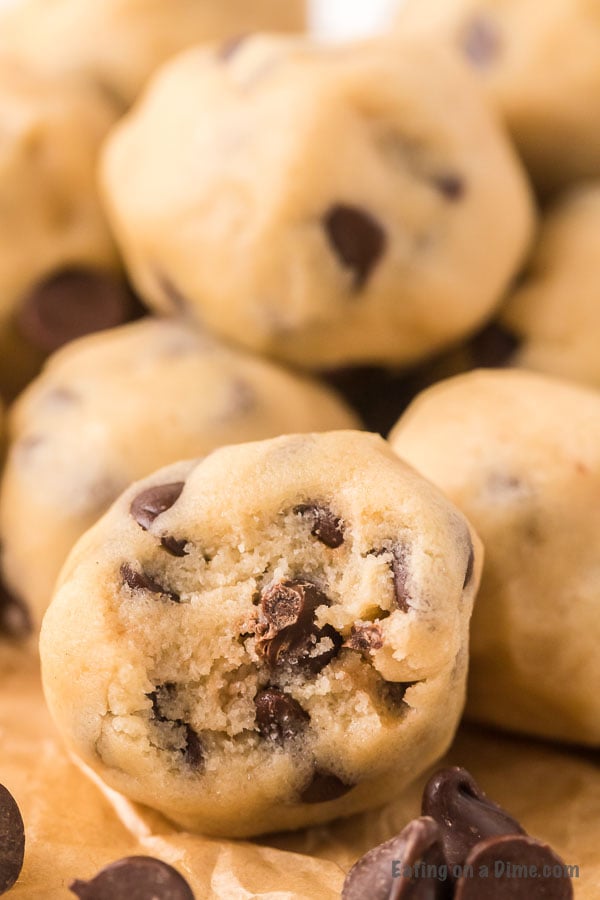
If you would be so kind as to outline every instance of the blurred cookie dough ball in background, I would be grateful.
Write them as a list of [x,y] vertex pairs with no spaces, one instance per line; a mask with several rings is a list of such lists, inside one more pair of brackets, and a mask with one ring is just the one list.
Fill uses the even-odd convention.
[[84,0],[23,0],[0,21],[0,51],[12,54],[43,73],[83,76],[107,91],[123,105],[132,103],[151,73],[171,55],[193,44],[204,41],[223,40],[252,30],[297,31],[305,26],[304,0]]
[[133,280],[144,299],[159,311],[186,313],[219,334],[269,356],[312,369],[363,363],[408,365],[462,337],[488,317],[520,265],[530,241],[533,217],[530,193],[517,158],[470,76],[454,58],[426,42],[379,39],[354,45],[323,47],[307,40],[255,36],[233,45],[196,48],[177,57],[157,74],[140,104],[118,125],[107,142],[102,168],[108,212]]
[[600,181],[579,186],[559,199],[544,218],[538,242],[522,283],[503,308],[499,324],[515,337],[517,349],[512,360],[514,364],[576,380],[600,389]]
[[38,370],[45,356],[63,343],[86,332],[119,324],[134,315],[135,303],[120,274],[117,254],[101,209],[96,186],[96,166],[99,145],[117,116],[108,100],[90,86],[37,76],[6,60],[0,60],[0,393],[10,399]]
[[222,445],[276,436],[286,432],[357,428],[357,419],[331,391],[316,382],[288,372],[268,362],[228,348],[171,320],[147,319],[138,323],[79,340],[52,357],[42,375],[28,388],[13,408],[10,420],[11,443],[0,497],[0,528],[6,581],[28,602],[37,621],[48,603],[55,578],[74,541],[98,518],[129,483],[168,463],[209,453]]
[[579,178],[600,175],[600,5],[592,0],[405,0],[398,15],[397,30],[401,33],[414,33],[440,36],[458,51],[476,74],[491,100],[505,119],[537,187],[544,193],[558,189]]
[[482,580],[472,619],[469,686],[467,712],[481,722],[548,738],[600,747],[600,585],[599,581],[600,483],[600,394],[549,376],[513,370],[468,373],[435,386],[414,401],[389,437],[395,452],[433,482],[465,513],[483,540],[486,552]]

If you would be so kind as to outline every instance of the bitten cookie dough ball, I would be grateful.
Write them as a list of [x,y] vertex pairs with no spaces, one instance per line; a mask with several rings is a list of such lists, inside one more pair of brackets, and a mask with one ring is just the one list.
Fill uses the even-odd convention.
[[3,547],[3,565],[8,583],[30,604],[37,620],[46,607],[58,572],[74,542],[97,519],[128,484],[175,460],[203,455],[221,445],[265,438],[300,429],[319,431],[356,426],[356,419],[334,393],[317,383],[292,374],[272,364],[228,348],[171,320],[149,319],[77,341],[52,357],[43,373],[20,398],[12,412],[10,426],[12,440],[0,496],[0,531]]
[[0,63],[0,392],[10,397],[36,372],[46,354],[69,339],[89,331],[119,324],[131,316],[135,307],[131,296],[120,280],[118,259],[101,209],[96,187],[96,166],[99,145],[116,117],[114,108],[91,87],[38,77],[5,60]]
[[512,151],[469,77],[455,60],[427,44],[384,40],[343,47],[323,47],[301,40],[256,37],[227,48],[194,49],[164,67],[142,102],[113,133],[102,162],[109,214],[142,297],[159,310],[183,309],[219,333],[266,354],[308,368],[361,362],[409,363],[474,329],[490,312],[519,264],[530,234],[531,210],[528,190]]
[[305,0],[160,0],[51,0],[22,0],[16,10],[5,15],[0,27],[0,49],[25,61],[31,67],[45,73],[83,76],[107,90],[124,104],[131,104],[152,72],[170,56],[195,43],[233,38],[253,30],[293,31],[302,29],[305,23]]
[[290,436],[217,450],[201,462],[179,463],[132,486],[73,550],[43,624],[41,642],[45,687],[50,708],[70,748],[112,787],[158,810],[183,826],[214,835],[244,836],[320,822],[382,804],[416,778],[448,745],[462,710],[470,612],[480,570],[480,543],[461,514],[436,489],[400,462],[380,437],[349,431]]
[[482,722],[565,741],[600,746],[600,598],[598,533],[600,528],[600,394],[534,372],[504,371],[475,372],[446,381],[422,394],[404,414],[390,438],[395,451],[445,492],[473,522],[486,547],[486,560],[472,625],[468,713]]
[[548,215],[543,225],[538,243],[523,282],[504,307],[500,322],[520,341],[513,361],[518,365],[576,380],[600,388],[600,306],[598,300],[600,285],[600,180],[578,188],[560,199]]
[[600,175],[600,110],[597,100],[600,90],[600,6],[593,0],[471,0],[408,0],[399,12],[398,27],[401,32],[442,36],[446,42],[457,48],[470,67],[479,77],[484,88],[503,116],[538,187],[544,192],[556,189],[583,177]]

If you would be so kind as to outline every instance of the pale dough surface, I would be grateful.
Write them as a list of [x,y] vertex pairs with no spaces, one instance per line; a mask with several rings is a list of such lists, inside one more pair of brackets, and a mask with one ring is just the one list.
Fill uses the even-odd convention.
[[446,51],[427,42],[384,39],[340,47],[325,47],[303,39],[251,37],[224,53],[222,47],[196,48],[177,57],[157,74],[140,104],[117,126],[107,143],[101,170],[107,208],[130,273],[143,299],[158,310],[184,309],[218,333],[265,354],[311,369],[363,362],[409,364],[474,330],[491,312],[521,263],[532,233],[530,193],[513,149],[479,94],[475,81]]
[[29,605],[38,625],[61,567],[76,539],[94,523],[128,484],[171,462],[207,454],[218,446],[271,437],[287,432],[328,430],[356,426],[356,418],[333,392],[315,382],[266,361],[228,347],[173,320],[149,319],[76,341],[52,356],[42,373],[12,408],[9,424],[10,448],[0,494],[0,532],[3,570],[10,585]]
[[468,712],[478,720],[535,735],[600,747],[600,595],[598,535],[600,527],[600,507],[596,500],[600,486],[600,394],[565,381],[519,370],[477,371],[445,381],[424,392],[408,408],[389,438],[397,453],[443,490],[471,520],[487,548],[484,572],[472,622]]

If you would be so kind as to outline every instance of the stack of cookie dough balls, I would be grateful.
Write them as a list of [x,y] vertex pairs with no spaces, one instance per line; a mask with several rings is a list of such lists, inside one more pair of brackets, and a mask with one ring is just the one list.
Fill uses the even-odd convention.
[[120,281],[118,256],[102,212],[96,186],[96,166],[99,146],[117,116],[114,107],[91,86],[60,79],[42,78],[7,60],[0,60],[0,393],[10,399],[37,371],[46,354],[68,339],[97,328],[117,325],[130,317],[133,309],[132,297]]
[[192,49],[166,65],[151,83],[144,97],[113,131],[103,157],[102,176],[108,212],[131,276],[145,302],[159,311],[184,313],[223,336],[262,354],[312,369],[362,363],[406,365],[464,336],[490,315],[522,261],[531,235],[533,214],[528,186],[513,150],[469,75],[451,55],[425,42],[381,39],[350,46],[323,47],[301,39],[253,36],[232,45]]
[[545,194],[581,178],[600,175],[600,111],[597,100],[600,89],[600,7],[588,0],[422,0],[406,0],[398,15],[399,32],[433,35],[458,51],[477,76],[490,99],[505,120],[537,186]]
[[294,31],[302,29],[305,23],[304,0],[149,0],[88,0],[84,3],[79,0],[24,0],[0,22],[0,50],[11,54],[45,75],[61,74],[89,80],[103,88],[122,105],[129,105],[136,97],[153,71],[172,55],[193,44],[214,40],[224,40],[252,30]]
[[470,373],[436,385],[415,400],[390,436],[392,445],[401,457],[438,485],[464,512],[481,535],[486,551],[484,572],[472,622],[468,713],[479,721],[530,734],[600,747],[600,553],[598,539],[600,528],[600,393],[571,383],[535,373],[508,370]]
[[172,461],[204,455],[221,445],[275,436],[284,432],[325,430],[354,427],[357,421],[337,396],[319,384],[283,370],[273,364],[226,347],[174,320],[148,319],[74,342],[51,358],[41,376],[22,394],[10,414],[11,443],[0,496],[0,538],[6,583],[27,602],[37,623],[48,603],[57,574],[74,542],[107,508],[129,483]]
[[308,825],[380,805],[401,791],[442,754],[452,737],[463,707],[470,613],[481,567],[481,544],[465,519],[439,491],[398,460],[383,439],[351,430],[320,434],[303,434],[221,448],[199,462],[176,463],[131,486],[73,549],[44,622],[40,641],[46,699],[69,747],[111,787],[158,810],[182,826],[215,835],[244,836]]

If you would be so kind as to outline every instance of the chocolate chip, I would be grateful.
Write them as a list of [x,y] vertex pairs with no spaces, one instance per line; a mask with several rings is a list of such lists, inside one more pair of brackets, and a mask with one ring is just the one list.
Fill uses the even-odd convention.
[[276,743],[281,744],[293,739],[305,729],[309,721],[309,715],[295,699],[281,690],[274,688],[268,688],[259,692],[254,699],[256,711],[256,722],[259,732],[263,738],[272,740]]
[[0,783],[0,894],[9,890],[16,882],[21,872],[23,865],[25,846],[25,836],[23,819],[17,804],[10,792]]
[[362,652],[366,652],[378,650],[382,648],[384,643],[383,638],[383,634],[380,626],[376,624],[353,624],[350,636],[343,646],[350,649]]
[[455,175],[446,174],[434,177],[433,182],[435,186],[445,198],[452,202],[457,202],[465,195],[465,183],[461,178]]
[[119,860],[105,867],[89,882],[76,879],[69,887],[70,891],[82,900],[194,900],[194,895],[187,882],[178,871],[166,863],[153,857],[133,856]]
[[324,222],[326,233],[333,248],[343,265],[353,271],[354,287],[358,290],[364,286],[383,253],[386,245],[386,235],[380,224],[367,212],[359,208],[342,204],[333,206],[327,213]]
[[195,730],[181,718],[169,716],[168,707],[176,703],[177,691],[177,685],[172,682],[166,682],[156,687],[155,691],[146,695],[152,702],[152,716],[157,723],[171,725],[178,733],[183,729],[184,747],[180,751],[183,755],[185,762],[190,768],[197,769],[203,768],[205,759],[205,750],[202,740]]
[[464,769],[456,767],[442,770],[434,775],[426,785],[423,796],[422,814],[433,817],[440,827],[445,855],[450,866],[463,865],[472,848],[481,841],[493,836],[525,834],[519,823],[499,806],[488,799],[470,774]]
[[463,591],[469,586],[473,576],[475,557],[473,545],[469,535],[469,546],[467,562],[465,574],[463,584]]
[[345,783],[338,777],[330,773],[316,770],[309,785],[303,791],[300,798],[302,802],[309,804],[328,802],[338,799],[350,791],[354,785],[350,785]]
[[[343,637],[329,625],[317,629],[315,622],[315,613],[318,607],[330,604],[329,598],[312,583],[301,579],[276,582],[261,595],[261,619],[257,628],[257,649],[266,659],[270,668],[289,663],[301,665],[316,675],[336,656],[343,643]],[[331,644],[329,648],[315,652],[317,644],[326,638]]]
[[[445,864],[438,827],[432,819],[423,817],[410,822],[399,835],[369,851],[355,864],[346,877],[342,891],[342,900],[412,900],[449,900],[452,896],[452,885],[436,876]],[[412,877],[416,870],[419,877]]]
[[178,539],[169,535],[161,537],[161,546],[169,553],[173,556],[179,558],[184,557],[187,553],[186,547],[189,542],[185,539]]
[[16,324],[21,334],[30,344],[46,353],[52,352],[68,342],[84,335],[121,325],[138,314],[136,300],[124,282],[109,273],[91,269],[75,268],[61,271],[51,276],[39,284],[23,299],[16,317]]
[[408,547],[404,544],[389,541],[383,544],[381,548],[370,551],[370,555],[380,556],[387,554],[391,554],[390,566],[393,576],[395,598],[397,607],[402,611],[407,613],[410,608],[410,596],[407,589],[407,584],[409,572],[407,563],[409,556],[409,552]]
[[185,761],[190,768],[197,769],[203,768],[205,759],[205,750],[201,739],[195,730],[188,724],[182,723],[185,730],[185,747],[183,753]]
[[501,41],[498,29],[490,19],[483,16],[475,16],[466,24],[460,37],[460,47],[467,59],[478,68],[488,68],[497,57],[501,49]]
[[328,547],[334,549],[342,545],[344,541],[345,526],[341,518],[336,516],[329,508],[317,503],[300,504],[294,508],[294,513],[309,519],[312,523],[311,534]]
[[242,34],[233,35],[222,43],[217,50],[217,58],[222,62],[229,62],[232,58],[246,41],[250,35],[247,33],[240,33]]
[[179,498],[185,485],[183,481],[168,484],[156,485],[146,489],[134,498],[130,506],[130,513],[136,522],[145,530],[149,529],[157,517],[172,507]]
[[394,709],[406,708],[405,696],[408,689],[419,683],[418,681],[408,682],[398,682],[384,681],[381,686],[381,693],[385,702]]
[[23,639],[30,635],[33,629],[31,620],[28,609],[25,603],[5,586],[0,579],[0,634],[13,639]]
[[173,602],[179,603],[180,599],[179,595],[161,585],[147,574],[143,572],[139,572],[133,569],[129,563],[123,563],[120,569],[120,573],[124,583],[133,591],[146,591],[152,593],[163,595]]
[[549,846],[525,835],[506,835],[487,838],[474,846],[465,862],[465,872],[458,880],[455,887],[454,900],[532,900],[570,900],[573,896],[573,885],[563,862]]

